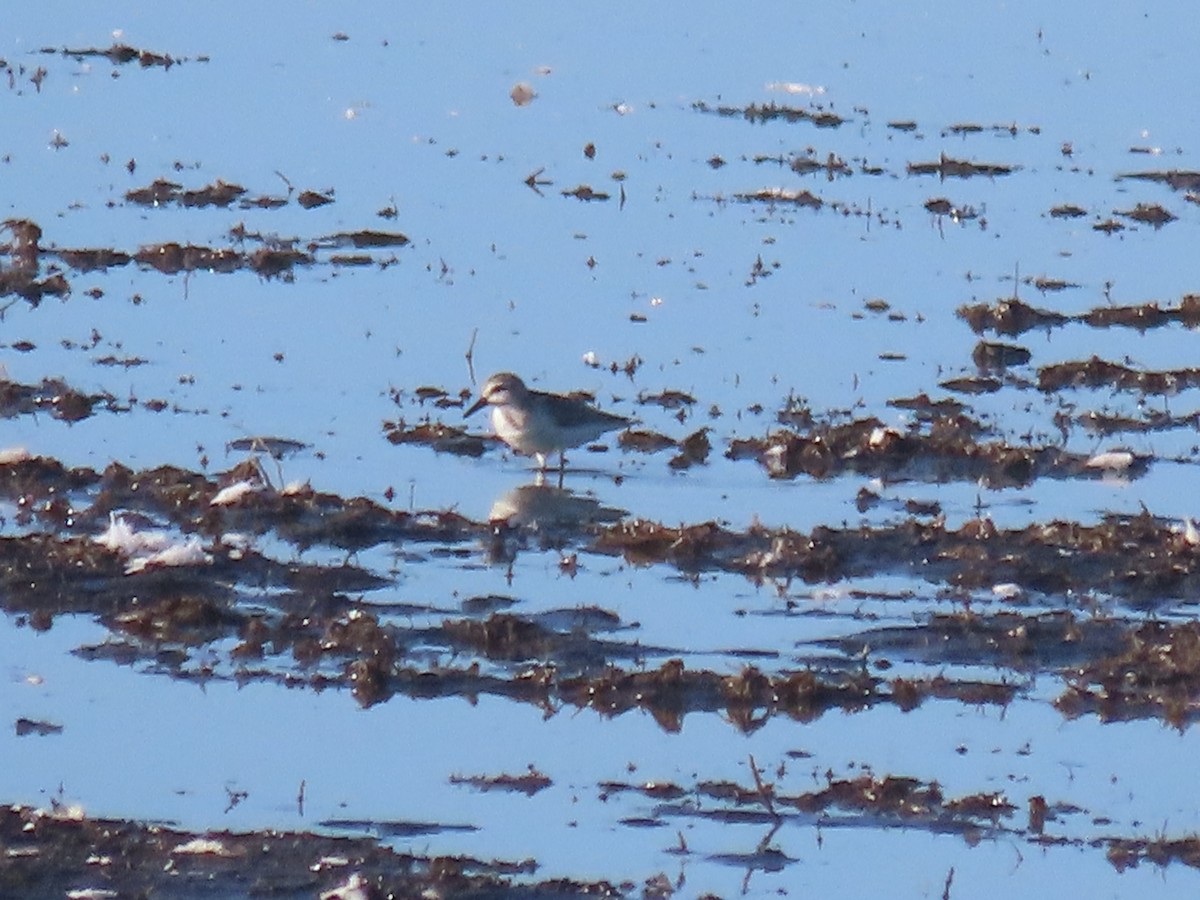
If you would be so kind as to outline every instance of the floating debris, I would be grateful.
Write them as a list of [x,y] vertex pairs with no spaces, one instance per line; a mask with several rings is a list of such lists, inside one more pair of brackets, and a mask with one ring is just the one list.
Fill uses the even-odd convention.
[[292,439],[266,436],[255,436],[235,439],[226,444],[226,451],[252,452],[253,453],[264,452],[276,459],[281,459],[310,448],[309,444]]
[[449,781],[453,784],[468,785],[484,792],[494,791],[517,792],[531,797],[554,784],[552,780],[531,765],[528,772],[521,775],[471,776],[451,775]]
[[[169,69],[173,66],[190,60],[186,58],[177,58],[170,55],[146,50],[141,50],[125,44],[115,43],[107,49],[91,48],[78,49],[43,47],[39,52],[46,54],[59,54],[80,59],[92,57],[106,58],[116,66],[136,61],[142,68],[157,67]],[[208,62],[208,57],[196,57],[197,61]]]
[[300,206],[306,209],[312,209],[333,203],[335,200],[332,191],[320,192],[309,190],[304,190],[298,195],[297,200]]
[[766,104],[753,103],[745,107],[721,106],[714,107],[702,101],[694,102],[692,108],[698,112],[715,114],[722,117],[739,117],[753,123],[760,124],[776,120],[788,122],[807,122],[822,128],[831,128],[841,126],[846,120],[830,111],[818,109],[811,110],[777,104],[773,102]]
[[1078,284],[1057,279],[1042,276],[1032,279],[1026,279],[1025,282],[1033,285],[1038,291],[1043,293],[1060,291],[1070,288],[1079,288]]
[[51,252],[68,266],[82,273],[128,265],[133,259],[132,255],[110,248],[99,248],[97,249],[57,249]]
[[966,178],[976,176],[994,177],[1008,175],[1016,171],[1019,167],[1000,164],[978,163],[954,159],[942,153],[937,162],[907,163],[907,172],[911,175],[936,175],[943,179],[950,177]]
[[1082,217],[1087,215],[1087,210],[1076,205],[1070,204],[1063,204],[1050,209],[1050,215],[1055,218],[1075,218]]
[[[933,415],[920,425],[902,433],[893,429],[881,431],[883,423],[874,417],[837,425],[825,424],[814,426],[806,435],[784,430],[760,439],[734,439],[726,455],[734,459],[757,459],[773,478],[793,478],[802,474],[817,478],[830,478],[851,472],[895,480],[945,481],[950,480],[978,480],[993,487],[1027,484],[1039,477],[1063,478],[1087,475],[1086,457],[1055,447],[1011,446],[999,441],[980,443],[977,439],[982,427],[965,416]],[[998,381],[983,379],[982,389],[998,389]],[[965,380],[961,387],[974,390],[977,380]]]
[[212,206],[224,209],[247,193],[246,189],[239,185],[227,183],[219,179],[211,185],[193,190],[184,190],[181,184],[162,179],[158,179],[147,187],[132,189],[126,192],[125,199],[130,202],[141,206],[158,207],[172,203],[189,208],[200,208]]
[[1087,360],[1049,365],[1038,369],[1038,388],[1045,392],[1057,392],[1065,388],[1104,387],[1135,391],[1145,394],[1169,395],[1184,389],[1200,385],[1200,368],[1193,368],[1163,371],[1147,371],[1101,359],[1094,356]]
[[985,394],[998,392],[1004,386],[999,379],[988,375],[975,375],[949,379],[939,382],[939,386],[950,391],[971,395]]
[[1002,371],[1011,367],[1026,365],[1031,361],[1032,355],[1028,349],[1020,346],[996,342],[979,341],[972,353],[972,361],[982,370],[997,370]]
[[590,185],[585,184],[581,184],[575,188],[561,191],[562,196],[572,196],[582,201],[606,201],[612,198],[607,192],[594,190]]
[[707,427],[703,427],[679,441],[678,446],[681,452],[672,458],[668,463],[669,467],[675,470],[681,470],[688,469],[693,465],[705,463],[711,450],[711,442],[708,436],[711,430]]
[[661,433],[640,429],[629,428],[623,431],[618,436],[618,445],[624,450],[646,453],[655,453],[665,449],[677,447],[677,441]]
[[1112,839],[1108,841],[1107,857],[1109,861],[1118,872],[1137,867],[1143,860],[1164,868],[1172,862],[1179,862],[1193,869],[1200,869],[1200,836],[1193,836],[1174,839],[1161,838],[1147,839]]
[[401,420],[394,422],[385,422],[383,426],[384,433],[388,441],[394,444],[422,444],[430,447],[436,451],[471,457],[481,457],[488,447],[500,443],[497,438],[468,433],[465,428],[437,423],[426,422],[410,427]]
[[655,394],[640,392],[637,398],[637,402],[642,405],[656,405],[668,410],[679,409],[692,406],[697,402],[695,397],[685,392],[678,390],[668,389]]
[[11,263],[7,266],[0,266],[0,296],[17,294],[35,306],[46,296],[65,296],[70,293],[70,285],[62,274],[56,272],[39,281],[42,229],[31,220],[5,220],[0,231],[8,231],[12,238],[7,246],[0,245],[0,255],[8,255]]
[[537,96],[532,86],[527,82],[519,82],[513,86],[510,92],[510,98],[515,106],[521,107],[528,106]]
[[936,216],[945,216],[956,222],[973,220],[978,218],[978,212],[972,207],[968,206],[960,207],[956,206],[949,200],[945,198],[934,198],[927,201],[924,205],[925,209]]
[[823,200],[810,192],[802,189],[798,190],[786,188],[766,188],[751,192],[737,193],[733,195],[734,199],[743,202],[786,203],[819,210],[824,204]]
[[1104,470],[1110,472],[1116,472],[1123,473],[1128,471],[1140,462],[1144,464],[1145,460],[1139,460],[1133,453],[1126,450],[1115,450],[1096,454],[1088,459],[1085,465],[1089,468]]
[[354,232],[338,233],[320,241],[321,245],[336,246],[348,245],[358,248],[396,247],[403,247],[410,243],[410,239],[404,234],[397,232],[385,232],[374,230],[361,230]]
[[1181,170],[1170,170],[1166,171],[1151,171],[1116,174],[1116,180],[1137,180],[1155,182],[1165,184],[1174,190],[1181,190],[1190,191],[1200,189],[1200,172]]
[[48,379],[37,385],[25,385],[0,378],[0,417],[11,418],[18,415],[48,412],[54,418],[69,422],[81,421],[93,415],[98,407],[114,413],[126,410],[113,396],[106,394],[86,394],[57,379]]
[[1152,204],[1138,203],[1132,210],[1116,211],[1116,214],[1140,222],[1153,225],[1156,229],[1176,220],[1176,216],[1158,204]]
[[20,716],[15,723],[15,732],[18,737],[32,735],[43,736],[59,734],[63,732],[63,726],[52,722],[33,720]]

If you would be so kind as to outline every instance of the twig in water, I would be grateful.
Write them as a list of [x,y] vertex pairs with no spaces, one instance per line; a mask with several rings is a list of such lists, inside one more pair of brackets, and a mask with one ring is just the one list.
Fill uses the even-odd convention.
[[780,817],[774,807],[771,797],[771,792],[767,785],[763,782],[760,771],[755,762],[753,755],[749,754],[749,764],[759,795],[768,811],[771,816],[778,820]]
[[473,364],[474,349],[478,331],[477,326],[472,332],[469,346],[466,352],[465,357],[468,363],[468,367],[470,379],[472,385],[476,384],[476,377]]

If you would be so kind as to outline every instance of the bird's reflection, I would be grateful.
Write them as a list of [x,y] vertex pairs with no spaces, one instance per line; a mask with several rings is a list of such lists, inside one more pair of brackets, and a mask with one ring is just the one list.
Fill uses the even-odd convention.
[[594,524],[608,524],[616,521],[626,514],[624,510],[603,506],[595,497],[576,493],[568,489],[539,482],[520,486],[504,493],[494,501],[488,520],[493,523],[503,521],[510,525],[545,529],[560,528],[571,528]]
[[566,488],[547,485],[540,480],[536,483],[523,485],[506,492],[494,501],[489,517],[492,531],[487,554],[490,563],[512,563],[520,549],[529,549],[531,544],[538,549],[553,549],[567,546],[593,527],[618,521],[627,514],[624,510],[603,505],[593,496],[576,493]]

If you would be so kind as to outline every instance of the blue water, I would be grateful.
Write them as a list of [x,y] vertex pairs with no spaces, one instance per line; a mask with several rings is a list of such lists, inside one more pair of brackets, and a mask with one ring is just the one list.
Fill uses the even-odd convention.
[[[568,8],[537,3],[435,7],[211,4],[186,18],[131,2],[12,8],[0,47],[15,82],[0,86],[0,216],[38,221],[44,247],[137,247],[167,241],[225,248],[233,228],[305,244],[363,228],[404,232],[411,245],[372,251],[376,266],[332,266],[327,250],[291,280],[199,272],[177,277],[129,266],[72,277],[72,297],[6,310],[0,341],[33,341],[34,352],[0,351],[8,376],[23,383],[61,375],[78,388],[170,403],[177,411],[102,414],[71,426],[38,415],[6,422],[3,442],[80,465],[228,467],[245,456],[224,446],[249,434],[289,437],[312,447],[281,462],[281,476],[328,490],[484,518],[498,497],[530,480],[529,463],[493,452],[475,461],[387,443],[383,420],[460,419],[416,401],[417,387],[473,388],[465,356],[473,340],[476,377],[509,368],[547,390],[590,389],[603,405],[676,437],[710,424],[716,449],[709,465],[673,474],[664,455],[580,454],[569,488],[665,524],[706,521],[808,528],[889,519],[887,509],[860,516],[853,499],[866,480],[772,482],[756,464],[720,458],[730,439],[765,435],[787,396],[901,425],[905,415],[885,404],[971,372],[975,335],[952,314],[958,306],[1012,295],[1014,274],[1062,278],[1080,287],[1044,297],[1022,284],[1024,300],[1070,313],[1112,302],[1172,302],[1193,289],[1196,206],[1162,185],[1116,178],[1125,172],[1199,168],[1200,127],[1186,104],[1199,73],[1186,6],[931,2],[732,6]],[[348,695],[212,683],[203,689],[68,653],[104,637],[94,622],[60,620],[43,636],[0,619],[0,710],[64,724],[61,735],[19,738],[0,730],[0,800],[45,803],[59,788],[93,814],[171,820],[196,828],[310,827],[324,819],[417,819],[479,828],[422,839],[418,850],[540,861],[540,875],[640,880],[685,868],[688,892],[738,893],[745,873],[705,855],[753,851],[765,828],[681,822],[693,854],[680,863],[674,827],[647,831],[618,824],[652,805],[633,794],[598,802],[601,780],[749,781],[747,755],[771,770],[800,747],[780,790],[800,792],[810,769],[849,778],[861,768],[939,781],[949,794],[1003,790],[1020,810],[1034,793],[1087,810],[1052,826],[1071,838],[1192,833],[1198,826],[1186,768],[1196,738],[1149,723],[1065,722],[1049,705],[1057,680],[1003,711],[932,702],[907,715],[885,707],[800,725],[778,719],[748,738],[715,715],[690,715],[681,735],[665,735],[648,716],[537,711],[496,700],[393,701],[363,712]],[[464,595],[510,593],[525,611],[599,605],[638,625],[641,640],[695,654],[696,664],[737,671],[730,647],[769,648],[784,666],[796,643],[855,629],[854,583],[797,595],[830,610],[813,621],[778,617],[775,592],[726,575],[688,584],[666,569],[628,569],[612,558],[582,556],[579,576],[565,578],[553,553],[520,556],[511,581],[477,557],[397,564],[382,547],[363,559],[378,570],[397,567],[397,586],[368,599],[452,605]],[[953,896],[1044,895],[1066,878],[1093,894],[1194,896],[1197,877],[1180,866],[1115,873],[1098,848],[1040,850],[1015,838],[968,849],[962,839],[865,826],[816,829],[788,824],[772,840],[799,865],[750,878],[749,893],[844,886],[848,870],[864,892],[938,897],[953,866]],[[1173,458],[1134,483],[1079,481],[981,495],[1001,525],[1141,509],[1176,518],[1195,513],[1194,435],[1176,432],[1100,441],[1076,433],[1071,448],[1088,453],[1119,444]],[[1195,336],[1179,327],[1139,334],[1077,326],[1020,337],[1038,365],[1096,355],[1158,369],[1191,365]],[[123,197],[161,177],[194,189],[224,178],[257,195],[332,190],[336,202],[319,208],[145,209]],[[1011,441],[1028,432],[1048,442],[1062,398],[1012,387],[967,401]],[[847,119],[839,128],[718,117],[693,107],[773,102],[833,111]],[[183,60],[167,70],[37,53],[41,47],[107,47],[116,40]],[[449,776],[523,772],[532,763],[555,781],[539,796],[475,793]],[[951,524],[974,514],[979,486],[900,484],[886,493],[941,502]],[[1020,167],[1011,175],[940,181],[906,169],[941,156]],[[1141,202],[1162,203],[1180,221],[1105,236],[1091,226]],[[854,172],[828,181],[753,158],[833,153]],[[827,202],[821,211],[733,199],[765,188],[807,189]],[[935,584],[906,584],[915,598],[876,611],[904,622],[938,607]],[[1086,390],[1065,395],[1084,409],[1137,412],[1139,398]],[[686,422],[636,396],[681,389],[699,400]],[[982,216],[962,223],[934,219],[923,205],[941,196]],[[613,199],[590,203],[561,195],[585,183]],[[107,353],[149,360],[130,370],[96,365]],[[538,96],[518,109],[508,91],[524,80]],[[1200,407],[1194,390],[1168,401],[1176,414]],[[1064,202],[1087,209],[1080,220],[1049,217]],[[606,370],[637,355],[643,362],[632,378]],[[138,780],[113,779],[113,760],[125,760]],[[962,137],[946,130],[968,121],[986,130]],[[294,803],[301,779],[308,786],[304,817]],[[865,309],[882,298],[901,319]],[[250,793],[227,813],[227,789]],[[750,279],[760,257],[770,276]]]

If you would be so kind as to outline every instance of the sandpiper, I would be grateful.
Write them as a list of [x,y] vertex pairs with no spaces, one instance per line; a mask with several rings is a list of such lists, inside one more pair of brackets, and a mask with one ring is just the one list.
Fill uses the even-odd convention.
[[517,375],[505,372],[492,375],[483,385],[479,399],[465,411],[464,417],[471,415],[486,405],[490,405],[493,426],[499,438],[520,454],[537,456],[541,471],[546,469],[546,456],[557,451],[560,456],[560,473],[565,467],[564,451],[595,440],[608,431],[628,426],[631,422],[625,417],[601,411],[580,399],[529,389]]

